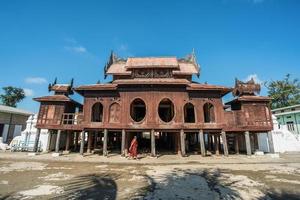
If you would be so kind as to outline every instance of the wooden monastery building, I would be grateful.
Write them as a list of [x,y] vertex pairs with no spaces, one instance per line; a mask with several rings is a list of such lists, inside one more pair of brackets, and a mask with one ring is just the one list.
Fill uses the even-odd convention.
[[[260,90],[260,85],[251,80],[245,83],[237,80],[234,88],[200,83],[192,81],[192,75],[200,76],[200,68],[193,53],[182,59],[174,57],[131,57],[126,59],[118,58],[113,52],[104,68],[105,76],[111,75],[113,80],[105,84],[100,83],[73,87],[73,81],[69,84],[59,84],[55,81],[49,85],[49,91],[55,92],[53,95],[40,97],[34,99],[40,103],[37,126],[38,130],[48,128],[50,135],[49,143],[54,141],[55,145],[48,145],[48,150],[58,152],[62,150],[78,152],[82,154],[99,152],[105,156],[109,154],[120,154],[126,157],[132,137],[136,136],[139,144],[139,154],[155,156],[167,154],[178,154],[184,156],[190,154],[199,154],[203,156],[215,154],[244,153],[250,155],[258,148],[257,133],[270,132],[273,127],[268,97],[257,96]],[[83,104],[76,102],[70,97],[75,91],[84,98]],[[235,98],[231,101],[223,104],[222,97],[232,91]],[[37,135],[35,150],[39,139]],[[269,136],[269,144],[273,140]],[[49,147],[55,146],[55,150]]]

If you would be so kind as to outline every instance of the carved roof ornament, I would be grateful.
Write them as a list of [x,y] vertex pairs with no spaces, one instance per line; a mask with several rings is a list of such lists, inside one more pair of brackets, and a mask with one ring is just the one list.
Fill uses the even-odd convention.
[[232,92],[233,96],[237,96],[237,97],[245,95],[252,95],[259,94],[261,89],[261,85],[257,83],[256,84],[254,80],[252,77],[249,81],[245,82],[241,81],[236,78],[235,81],[235,86]]
[[122,61],[126,61],[126,59],[121,58],[116,55],[112,50],[111,53],[109,57],[108,62],[105,64],[104,69],[104,76],[105,80],[107,76],[107,71],[111,65],[117,62]]
[[107,62],[104,67],[104,79],[109,75],[128,76],[132,75],[133,69],[152,68],[167,68],[172,69],[172,74],[177,76],[180,75],[185,75],[190,76],[196,74],[199,78],[200,74],[200,65],[198,64],[194,49],[193,49],[192,53],[188,55],[184,58],[168,57],[139,57],[119,58],[112,50]]
[[74,79],[72,78],[69,84],[58,84],[57,82],[57,78],[55,78],[54,82],[51,84],[50,82],[48,86],[48,90],[49,92],[54,91],[55,94],[57,95],[57,94],[61,95],[62,94],[67,96],[73,94],[73,89]]
[[194,48],[193,47],[192,53],[188,54],[185,58],[179,60],[181,60],[187,62],[193,63],[197,69],[198,73],[197,74],[198,79],[200,76],[200,67],[197,61],[197,60]]

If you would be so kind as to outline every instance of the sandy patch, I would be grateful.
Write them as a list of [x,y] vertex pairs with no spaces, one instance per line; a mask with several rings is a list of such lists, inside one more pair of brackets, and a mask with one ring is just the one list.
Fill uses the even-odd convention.
[[47,164],[39,162],[14,162],[10,163],[5,166],[0,168],[0,171],[4,173],[7,173],[13,171],[25,171],[40,170],[44,170],[46,168]]
[[41,179],[49,181],[61,181],[68,180],[74,177],[73,175],[63,174],[65,173],[59,172],[57,173],[48,175],[48,176],[43,177],[39,177],[39,179]]
[[129,179],[127,180],[129,181],[143,181],[145,178],[142,176],[134,175]]
[[[264,186],[264,184],[258,182],[251,179],[246,176],[242,175],[224,174],[220,174],[220,176],[218,179],[219,183],[217,187],[220,189],[221,196],[226,198],[226,197],[230,196],[239,197],[243,199],[259,199],[265,197],[265,195],[259,188]],[[226,188],[225,190],[223,189]]]
[[286,183],[296,184],[300,184],[300,181],[294,180],[280,179],[272,179],[272,181],[274,181]]
[[0,184],[4,185],[8,185],[8,181],[4,180],[3,179],[0,183]]
[[22,191],[18,193],[21,195],[26,196],[40,196],[44,195],[59,194],[63,192],[63,189],[61,187],[50,185],[39,185],[41,186],[36,186],[34,189]]
[[99,165],[95,166],[95,168],[107,169],[108,167],[108,165]]
[[60,171],[60,169],[65,170],[69,170],[74,168],[68,167],[50,167],[45,169],[55,169],[55,170],[59,169]]

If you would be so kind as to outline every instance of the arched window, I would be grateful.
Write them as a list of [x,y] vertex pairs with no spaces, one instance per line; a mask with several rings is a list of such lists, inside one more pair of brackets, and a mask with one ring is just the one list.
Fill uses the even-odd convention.
[[165,122],[170,122],[174,117],[174,105],[171,100],[170,100],[166,98],[162,100],[159,104],[158,109],[158,113],[161,120]]
[[114,103],[110,105],[109,114],[109,122],[113,123],[117,123],[120,122],[121,111],[120,106],[118,103]]
[[215,122],[215,115],[214,106],[210,103],[205,103],[203,107],[204,113],[204,122],[207,123]]
[[145,117],[146,113],[146,106],[143,100],[138,98],[136,99],[131,103],[130,108],[130,113],[131,117],[134,121],[138,122],[142,121]]
[[101,103],[99,102],[95,103],[92,107],[91,118],[92,120],[90,121],[95,122],[102,122],[103,118],[103,107]]
[[195,123],[195,116],[194,105],[191,103],[186,103],[184,107],[184,122],[187,123]]

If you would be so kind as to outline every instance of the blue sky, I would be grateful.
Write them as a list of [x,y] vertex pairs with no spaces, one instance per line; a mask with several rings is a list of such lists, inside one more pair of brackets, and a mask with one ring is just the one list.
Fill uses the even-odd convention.
[[[253,75],[260,81],[266,81],[282,79],[285,74],[290,73],[293,78],[300,78],[300,1],[278,0],[229,0],[177,1],[173,0],[155,1],[130,0],[126,1],[72,1],[58,0],[40,1],[0,0],[0,87],[11,85],[24,88],[28,97],[17,107],[36,112],[38,111],[38,104],[32,100],[33,97],[48,95],[47,86],[56,76],[59,83],[66,83],[75,78],[75,86],[107,81],[103,79],[103,67],[112,49],[122,57],[133,56],[172,56],[183,57],[194,48],[201,68],[201,77],[196,81],[220,85],[233,86],[235,77],[244,80]],[[261,94],[266,95],[265,87]],[[77,95],[75,99],[82,100]],[[228,96],[225,100],[232,98]]]

